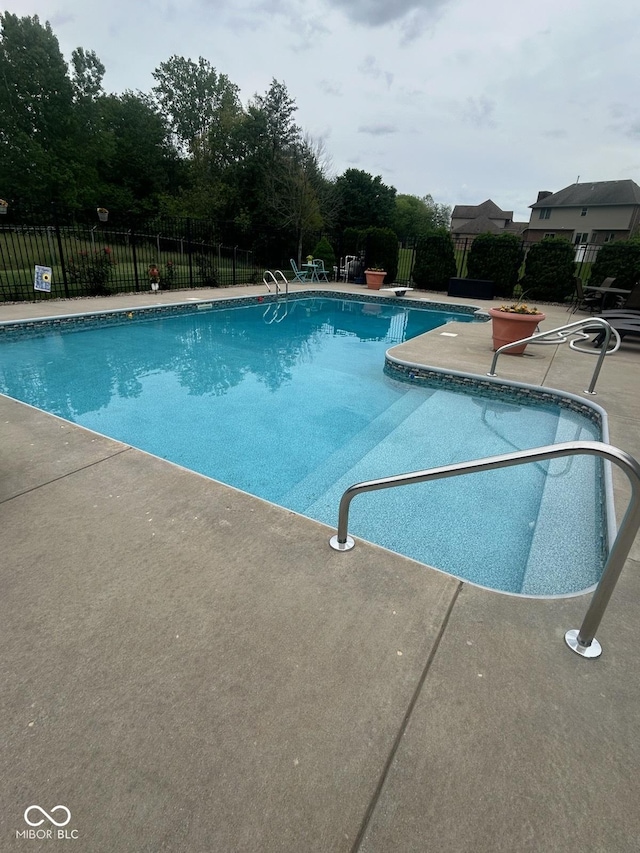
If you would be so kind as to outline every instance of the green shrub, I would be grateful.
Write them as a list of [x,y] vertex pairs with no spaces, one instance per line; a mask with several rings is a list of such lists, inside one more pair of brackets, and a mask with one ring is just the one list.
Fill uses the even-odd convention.
[[449,232],[445,230],[441,230],[419,238],[416,245],[415,261],[412,276],[413,281],[418,288],[433,290],[447,290],[449,279],[456,276],[457,268],[453,241]]
[[350,227],[345,229],[343,236],[343,241],[342,250],[344,255],[358,255],[361,249],[361,238],[362,232],[358,229],[354,227]]
[[495,287],[494,294],[499,297],[512,294],[514,285],[518,282],[519,271],[524,259],[524,252],[521,239],[515,235],[508,233],[497,235],[487,233],[480,235],[474,239],[467,259],[467,274],[469,278],[490,280],[494,282]]
[[198,271],[201,285],[205,287],[218,287],[218,278],[217,269],[214,263],[213,257],[202,254],[195,255],[195,261]]
[[545,238],[529,248],[526,258],[525,271],[521,284],[529,300],[536,299],[549,302],[562,302],[573,293],[575,285],[576,267],[574,259],[574,247],[569,241],[562,238]]
[[99,250],[79,252],[68,260],[67,267],[67,275],[70,282],[75,285],[85,288],[90,295],[107,295],[111,292],[107,286],[109,281],[114,263],[110,247],[105,247]]
[[599,249],[596,260],[592,266],[589,282],[593,285],[600,285],[606,277],[616,277],[615,286],[631,289],[640,278],[640,239],[629,240],[606,243]]
[[385,283],[391,283],[395,281],[398,269],[399,247],[397,235],[392,229],[386,228],[370,227],[362,232],[365,246],[365,268],[376,268],[386,270]]
[[336,264],[336,257],[333,248],[326,237],[322,237],[313,250],[313,258],[323,259],[325,270],[331,271]]

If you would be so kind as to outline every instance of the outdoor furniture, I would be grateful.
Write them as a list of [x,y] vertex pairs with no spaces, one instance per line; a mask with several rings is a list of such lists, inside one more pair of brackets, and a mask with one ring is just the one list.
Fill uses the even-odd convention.
[[614,276],[605,278],[600,286],[585,286],[584,291],[587,296],[594,292],[601,294],[602,302],[602,308],[605,308],[608,296],[611,296],[620,306],[623,302],[622,296],[631,294],[631,290],[622,288],[618,288],[611,286],[615,280]]
[[355,278],[356,270],[358,260],[356,256],[351,255],[347,255],[342,259],[340,260],[340,264],[338,272],[338,278],[343,281],[348,282],[350,278]]
[[325,267],[323,259],[313,259],[313,263],[315,267],[315,275],[317,281],[322,281],[327,282],[329,281]]
[[291,257],[290,262],[291,266],[294,273],[294,278],[291,280],[294,282],[299,282],[304,283],[308,280],[307,275],[307,271],[303,269],[298,269],[297,265],[294,259]]
[[[636,312],[631,311],[625,314],[621,313],[617,316],[609,316],[603,317],[618,334],[622,340],[628,335],[632,337],[636,337],[640,339],[640,311]],[[597,334],[593,340],[593,346],[600,349],[605,339],[605,330],[599,329]],[[585,331],[589,331],[588,326]]]
[[482,280],[459,278],[450,278],[448,286],[448,295],[453,296],[474,298],[490,300],[493,299],[494,291],[494,282],[489,280]]
[[306,281],[318,281],[317,274],[317,267],[315,261],[301,264],[301,267],[307,277]]
[[587,310],[591,313],[602,304],[602,295],[587,295],[583,288],[581,279],[576,275],[575,281],[575,289],[570,306],[570,310],[572,314],[579,310]]

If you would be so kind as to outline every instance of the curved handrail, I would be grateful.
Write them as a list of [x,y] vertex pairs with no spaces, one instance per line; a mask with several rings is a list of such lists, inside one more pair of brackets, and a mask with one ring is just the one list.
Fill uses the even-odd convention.
[[[577,346],[575,341],[569,341],[570,348],[581,353],[599,356],[589,387],[584,393],[596,395],[594,388],[605,356],[613,354],[619,349],[621,342],[618,332],[603,318],[590,318],[538,333],[523,339],[506,344],[496,350],[492,362],[488,376],[493,377],[497,376],[495,369],[499,354],[524,343],[545,344],[558,344],[566,343],[571,336],[575,335],[586,341],[589,337],[580,330],[589,326],[599,326],[603,328],[605,333],[604,343],[597,353]],[[615,344],[611,350],[608,349],[609,342],[613,333]]]
[[[274,272],[270,270],[265,270],[263,276],[263,282],[266,286],[269,293],[271,290],[270,281],[275,287],[276,295],[279,295],[282,290],[282,284],[284,284],[284,290],[286,295],[288,296],[289,290],[289,282],[288,280],[281,270],[278,269]],[[283,281],[279,282],[277,276]]]
[[595,634],[640,526],[640,463],[624,451],[611,445],[594,441],[574,441],[517,451],[510,453],[367,481],[350,486],[343,494],[339,506],[338,533],[331,538],[330,545],[334,550],[343,551],[351,550],[356,543],[348,534],[348,516],[351,500],[360,493],[456,476],[461,474],[485,471],[541,460],[581,454],[600,456],[621,467],[631,484],[631,498],[606,562],[600,579],[580,629],[572,629],[565,634],[565,641],[572,650],[584,657],[593,658],[601,655],[601,646],[595,638]]

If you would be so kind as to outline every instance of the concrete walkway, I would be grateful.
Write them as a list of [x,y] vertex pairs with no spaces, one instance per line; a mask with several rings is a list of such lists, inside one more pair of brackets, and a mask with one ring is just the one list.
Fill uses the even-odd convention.
[[[640,544],[637,540],[597,634],[605,652],[596,662],[582,659],[565,648],[563,632],[581,624],[590,597],[537,601],[491,593],[363,542],[346,555],[328,549],[329,528],[303,517],[0,396],[1,649],[0,849],[50,850],[54,840],[82,853],[237,853],[350,853],[483,853],[576,850],[628,853],[640,850],[640,678],[635,634],[640,618]],[[594,400],[608,410],[611,442],[640,459],[640,347],[629,342],[604,364]],[[395,353],[413,361],[483,374],[491,363],[490,326],[459,324],[404,344]],[[521,358],[502,356],[498,375],[582,394],[596,362],[561,347],[540,347]],[[0,306],[0,320],[263,292],[263,287]],[[630,493],[624,477],[615,473],[617,510],[622,514]],[[568,321],[566,310],[550,306],[543,329]],[[414,300],[442,297],[413,291]]]

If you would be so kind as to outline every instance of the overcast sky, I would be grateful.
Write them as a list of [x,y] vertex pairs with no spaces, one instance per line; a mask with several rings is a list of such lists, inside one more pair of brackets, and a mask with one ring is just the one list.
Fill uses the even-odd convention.
[[151,90],[153,69],[174,54],[197,60],[201,55],[239,87],[244,105],[255,93],[264,94],[273,78],[284,83],[298,107],[297,122],[312,136],[324,139],[334,175],[352,167],[377,175],[401,193],[432,196],[443,204],[477,204],[489,198],[520,220],[527,220],[539,189],[556,191],[575,182],[632,178],[640,183],[640,18],[638,0],[536,0],[535,4],[508,0],[7,0],[3,8],[21,16],[36,14],[51,23],[67,61],[74,47],[95,50],[106,67],[106,91]]

